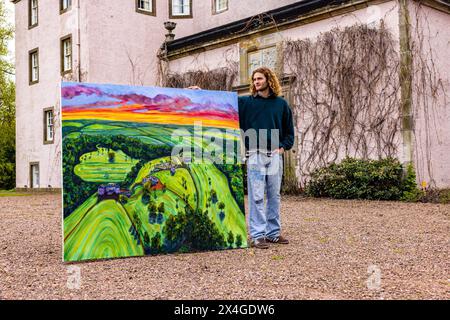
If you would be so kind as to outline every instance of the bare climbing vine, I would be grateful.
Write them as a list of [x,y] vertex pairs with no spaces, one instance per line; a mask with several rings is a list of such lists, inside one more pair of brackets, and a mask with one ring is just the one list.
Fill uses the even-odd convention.
[[242,29],[234,33],[239,34],[244,32],[248,32],[258,28],[270,26],[275,26],[276,30],[276,32],[279,32],[278,26],[274,18],[271,14],[263,13],[251,17]]
[[297,159],[299,170],[300,185],[303,186],[312,170],[325,166],[347,156],[365,159],[371,158],[396,157],[400,143],[400,134],[401,124],[399,111],[400,101],[399,95],[400,87],[398,79],[399,71],[399,61],[393,37],[382,21],[379,28],[372,28],[365,25],[356,25],[343,29],[335,28],[328,32],[322,34],[315,40],[298,40],[286,42],[284,52],[286,71],[295,77],[290,90],[292,108],[295,116],[299,135]]
[[[239,75],[239,64],[228,57],[230,52],[226,52],[224,56],[224,66],[219,68],[211,69],[207,68],[206,66],[201,69],[194,70],[190,70],[184,73],[174,72],[169,69],[167,60],[160,55],[158,70],[158,83],[162,86],[176,88],[185,88],[194,85],[196,85],[206,90],[212,90],[231,91]],[[194,61],[193,65],[198,66]]]
[[441,116],[444,110],[443,107],[448,105],[448,96],[446,90],[450,85],[447,78],[447,84],[441,77],[435,61],[435,53],[437,49],[432,42],[440,31],[432,31],[430,19],[420,0],[413,6],[410,14],[413,25],[411,29],[411,48],[413,56],[412,85],[412,113],[416,122],[420,121],[413,128],[415,142],[414,143],[414,153],[417,175],[419,181],[426,181],[428,187],[434,188],[436,184],[435,178],[436,170],[433,166],[433,149],[437,146],[443,144],[441,128],[446,128],[447,124],[442,122],[444,120]]
[[237,63],[232,63],[227,66],[210,70],[192,70],[182,74],[174,73],[169,74],[163,86],[177,88],[184,88],[193,85],[197,85],[206,90],[214,90],[231,91],[234,83],[238,75],[237,68],[238,67]]

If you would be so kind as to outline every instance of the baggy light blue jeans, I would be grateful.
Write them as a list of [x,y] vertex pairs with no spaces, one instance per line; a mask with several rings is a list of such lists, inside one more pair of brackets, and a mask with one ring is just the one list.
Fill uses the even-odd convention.
[[[274,153],[270,156],[259,153],[255,153],[250,155],[247,161],[247,173],[249,208],[249,226],[251,239],[254,240],[265,237],[274,238],[279,236],[281,231],[280,210],[280,193],[283,168],[283,157],[278,153]],[[267,202],[265,206],[265,192],[267,195]]]

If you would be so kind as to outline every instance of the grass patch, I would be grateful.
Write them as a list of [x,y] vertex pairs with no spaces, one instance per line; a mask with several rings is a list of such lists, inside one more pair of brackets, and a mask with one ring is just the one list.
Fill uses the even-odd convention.
[[29,193],[19,193],[14,190],[0,190],[0,197],[11,197],[26,196],[30,196],[33,194]]

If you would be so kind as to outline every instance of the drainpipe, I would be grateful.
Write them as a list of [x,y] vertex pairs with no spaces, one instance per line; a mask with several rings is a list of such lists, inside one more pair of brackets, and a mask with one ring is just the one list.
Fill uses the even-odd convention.
[[413,159],[413,133],[414,125],[412,107],[412,71],[413,67],[411,47],[411,27],[408,6],[409,0],[399,0],[399,21],[400,43],[400,77],[399,75],[401,91],[401,109],[403,148],[404,163],[407,164],[412,163]]
[[80,1],[82,0],[78,0],[77,3],[77,24],[78,22],[77,31],[77,35],[78,33],[77,40],[78,61],[78,82],[81,82],[82,73],[81,70],[81,41],[80,36],[81,38],[80,23]]

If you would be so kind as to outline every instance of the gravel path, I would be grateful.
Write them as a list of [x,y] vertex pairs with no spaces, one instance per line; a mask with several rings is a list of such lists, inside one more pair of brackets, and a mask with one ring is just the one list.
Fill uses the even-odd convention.
[[[0,299],[450,299],[450,205],[365,201],[338,201],[282,197],[282,218],[285,236],[292,240],[288,246],[273,245],[266,251],[252,249],[107,260],[64,265],[61,261],[61,196],[53,194],[22,197],[0,197]],[[81,282],[79,290],[71,280],[77,271],[72,268],[80,268]]]

